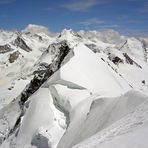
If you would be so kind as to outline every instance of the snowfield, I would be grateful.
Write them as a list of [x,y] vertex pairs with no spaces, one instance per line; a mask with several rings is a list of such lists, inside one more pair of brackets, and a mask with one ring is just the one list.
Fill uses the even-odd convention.
[[147,138],[148,134],[148,51],[148,38],[139,38],[123,36],[112,30],[107,30],[102,32],[94,31],[83,31],[75,32],[71,30],[64,29],[61,33],[50,33],[46,27],[31,24],[21,31],[10,31],[0,30],[0,147],[3,148],[120,148],[148,148]]
[[104,148],[118,148],[116,147],[127,148],[131,147],[140,148],[140,147],[144,148],[148,147],[148,144],[146,139],[147,135],[147,131],[148,127],[147,128],[148,116],[148,97],[145,97],[146,100],[133,111],[124,117],[107,128],[99,132],[87,140],[86,140],[80,144],[79,144],[73,147],[76,148],[97,148],[95,147]]

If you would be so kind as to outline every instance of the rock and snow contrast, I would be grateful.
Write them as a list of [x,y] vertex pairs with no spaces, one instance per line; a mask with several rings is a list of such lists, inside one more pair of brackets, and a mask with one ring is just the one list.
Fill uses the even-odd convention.
[[112,30],[107,30],[102,32],[96,31],[83,31],[75,32],[72,30],[64,30],[60,33],[50,33],[46,27],[29,24],[27,28],[21,31],[10,31],[0,30],[0,148],[92,148],[148,148],[148,143],[147,139],[148,133],[148,38],[140,37],[130,37],[124,36]]

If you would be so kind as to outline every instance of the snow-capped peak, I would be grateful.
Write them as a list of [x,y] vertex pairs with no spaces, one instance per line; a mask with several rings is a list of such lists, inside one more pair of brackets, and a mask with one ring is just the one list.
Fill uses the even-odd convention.
[[59,38],[65,38],[66,39],[73,38],[76,37],[74,38],[79,37],[80,39],[80,35],[76,32],[71,29],[65,29],[60,33]]
[[81,37],[77,32],[75,32],[71,29],[64,29],[60,34],[58,37],[57,41],[58,39],[58,41],[65,40],[72,46],[76,45],[77,43],[81,41],[82,38]]

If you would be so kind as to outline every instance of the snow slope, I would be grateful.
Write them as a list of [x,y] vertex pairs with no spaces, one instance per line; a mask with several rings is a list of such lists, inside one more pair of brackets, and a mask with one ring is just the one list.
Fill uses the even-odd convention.
[[147,134],[147,130],[148,112],[148,99],[147,95],[145,98],[146,100],[132,112],[124,117],[120,120],[116,122],[107,128],[101,131],[95,135],[81,143],[73,147],[75,148],[79,148],[83,147],[88,148],[97,148],[95,147],[104,148],[113,148],[122,147],[127,148],[131,147],[140,148],[140,147],[145,148],[148,146],[148,144],[146,140]]
[[[116,76],[116,73],[108,67],[108,65],[103,62],[100,58],[97,58],[95,54],[88,48],[82,44],[79,44],[75,47],[74,48],[73,53],[74,55],[67,64],[64,65],[60,70],[60,79],[74,83],[79,85],[93,92],[96,92],[101,94],[99,95],[111,93],[114,94],[120,94],[130,89],[130,86],[125,82],[120,77]],[[104,79],[105,76],[105,81]]]
[[[57,143],[58,143],[58,139],[60,139],[64,132],[66,127],[64,119],[65,118],[63,114],[56,109],[53,104],[53,100],[49,90],[48,88],[41,88],[38,92],[31,97],[30,100],[29,106],[24,117],[23,118],[23,122],[21,126],[19,131],[17,140],[16,144],[18,148],[22,146],[22,145],[25,146],[30,145],[32,142],[34,146],[36,144],[35,139],[36,138],[35,135],[40,134],[44,137],[46,137],[47,144],[46,147],[49,145],[49,146],[56,147]],[[43,140],[41,139],[37,142],[41,142]],[[62,121],[63,119],[63,123]],[[42,134],[43,132],[43,136]],[[48,140],[49,138],[49,142]]]

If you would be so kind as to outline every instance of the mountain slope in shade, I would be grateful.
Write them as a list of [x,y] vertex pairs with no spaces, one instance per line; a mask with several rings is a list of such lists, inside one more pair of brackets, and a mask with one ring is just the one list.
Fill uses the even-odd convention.
[[[2,30],[0,32],[0,113],[0,147],[5,148],[35,147],[42,148],[49,148],[94,147],[98,147],[105,148],[110,146],[115,147],[122,147],[126,148],[132,145],[141,145],[143,140],[143,147],[148,144],[144,137],[140,140],[134,140],[139,138],[139,135],[143,137],[147,134],[147,112],[148,86],[148,65],[147,61],[148,53],[148,42],[147,38],[134,38],[123,36],[112,30],[108,30],[103,32],[91,31],[83,31],[75,32],[72,30],[64,30],[59,34],[50,33],[46,27],[34,25],[30,25],[21,32],[6,31]],[[133,140],[128,141],[129,138]]]

